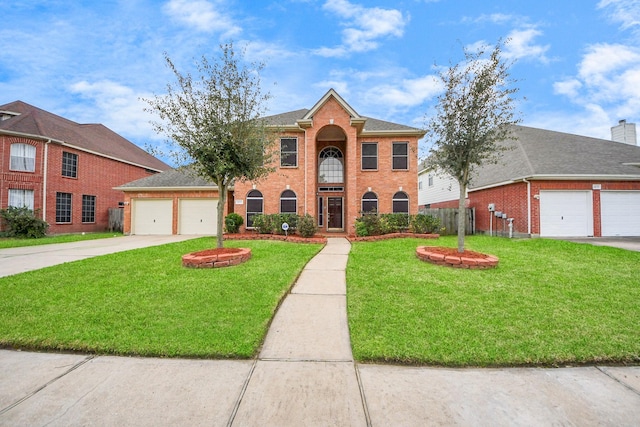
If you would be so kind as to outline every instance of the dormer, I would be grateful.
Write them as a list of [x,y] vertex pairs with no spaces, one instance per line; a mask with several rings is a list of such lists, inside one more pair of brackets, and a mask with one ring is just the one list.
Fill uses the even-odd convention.
[[21,114],[19,113],[4,110],[0,110],[0,121],[4,121],[16,116],[18,116]]

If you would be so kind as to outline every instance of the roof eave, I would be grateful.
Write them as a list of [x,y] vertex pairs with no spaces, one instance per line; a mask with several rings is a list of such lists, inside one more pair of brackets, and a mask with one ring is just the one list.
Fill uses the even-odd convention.
[[[117,187],[113,187],[113,189],[125,192],[160,192],[183,191],[214,191],[219,189],[215,184],[210,186],[177,186],[155,187],[127,187],[123,186]],[[233,187],[229,187],[228,190],[233,190]]]
[[525,176],[472,188],[467,189],[469,192],[473,192],[483,190],[526,181],[583,181],[587,180],[594,181],[640,181],[640,174],[636,175],[632,175],[622,174],[618,175],[614,174],[602,174],[598,175],[584,174],[565,175],[543,174],[541,175],[537,175]]
[[364,129],[360,134],[360,136],[367,137],[378,136],[382,136],[386,137],[391,136],[414,136],[423,137],[426,133],[425,131],[419,130],[408,129],[404,130],[377,130],[371,131]]

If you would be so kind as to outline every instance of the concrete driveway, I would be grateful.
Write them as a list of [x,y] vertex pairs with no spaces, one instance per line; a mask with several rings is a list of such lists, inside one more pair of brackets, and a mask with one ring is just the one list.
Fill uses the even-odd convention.
[[619,248],[632,251],[640,251],[640,237],[588,237],[586,238],[561,238],[564,240],[580,243],[586,243],[598,246],[607,246]]
[[135,235],[67,243],[0,249],[0,277],[16,274],[64,263],[112,253],[192,239],[200,236],[187,235],[147,236]]

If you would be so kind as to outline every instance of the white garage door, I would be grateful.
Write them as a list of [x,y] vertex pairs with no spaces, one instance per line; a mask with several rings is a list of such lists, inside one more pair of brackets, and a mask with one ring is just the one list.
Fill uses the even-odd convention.
[[145,235],[172,235],[173,203],[172,199],[134,199],[132,202],[132,234]]
[[593,236],[593,222],[592,195],[591,191],[540,191],[540,234],[544,237],[576,237]]
[[640,236],[640,191],[601,191],[601,208],[602,236]]
[[188,235],[215,235],[217,228],[217,207],[218,203],[217,199],[181,199],[179,203],[179,234]]

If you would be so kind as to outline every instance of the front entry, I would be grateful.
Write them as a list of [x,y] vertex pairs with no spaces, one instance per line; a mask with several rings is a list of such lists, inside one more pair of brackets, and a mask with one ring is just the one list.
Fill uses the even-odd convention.
[[343,197],[328,197],[327,204],[327,231],[344,231],[343,220]]

